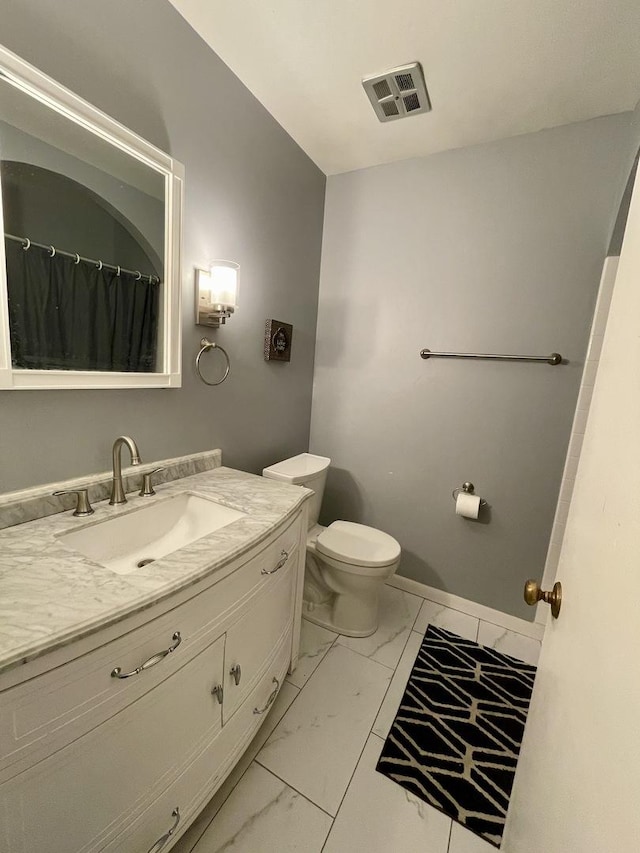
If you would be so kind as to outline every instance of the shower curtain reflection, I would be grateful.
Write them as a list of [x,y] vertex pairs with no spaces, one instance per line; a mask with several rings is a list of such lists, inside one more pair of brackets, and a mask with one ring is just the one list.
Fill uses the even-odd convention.
[[124,372],[155,372],[160,294],[159,285],[123,272],[119,275],[114,271],[59,255],[51,256],[48,250],[33,246],[26,251],[20,243],[5,240],[12,363],[15,368],[38,370],[109,371]]

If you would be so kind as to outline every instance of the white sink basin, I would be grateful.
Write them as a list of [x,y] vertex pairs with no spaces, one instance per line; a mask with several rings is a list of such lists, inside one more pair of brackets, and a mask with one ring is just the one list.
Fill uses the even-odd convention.
[[237,520],[246,517],[245,513],[224,506],[210,499],[189,492],[185,492],[133,511],[60,536],[60,541],[97,563],[119,574],[128,574],[197,540]]

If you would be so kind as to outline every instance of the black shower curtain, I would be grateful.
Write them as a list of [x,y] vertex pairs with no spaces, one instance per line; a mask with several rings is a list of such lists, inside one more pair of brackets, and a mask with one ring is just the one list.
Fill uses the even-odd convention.
[[48,250],[33,246],[25,250],[21,243],[5,239],[12,362],[15,368],[37,369],[136,372],[151,372],[155,370],[159,299],[159,285],[129,274],[121,273],[86,262],[75,263],[74,259],[57,254],[51,257]]

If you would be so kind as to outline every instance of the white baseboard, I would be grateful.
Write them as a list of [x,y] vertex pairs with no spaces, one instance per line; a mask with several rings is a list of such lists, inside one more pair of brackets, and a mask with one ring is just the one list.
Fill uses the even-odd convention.
[[386,584],[429,600],[441,605],[464,613],[503,628],[537,640],[542,640],[544,633],[545,625],[535,622],[530,622],[483,605],[421,583],[412,579],[397,575],[393,575]]

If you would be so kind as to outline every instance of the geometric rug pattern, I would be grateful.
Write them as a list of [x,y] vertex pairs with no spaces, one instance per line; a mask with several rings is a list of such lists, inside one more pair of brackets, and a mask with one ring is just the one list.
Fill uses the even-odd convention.
[[501,844],[506,815],[536,672],[535,667],[437,627],[429,626],[410,675],[404,695],[379,759],[377,770],[497,847]]

